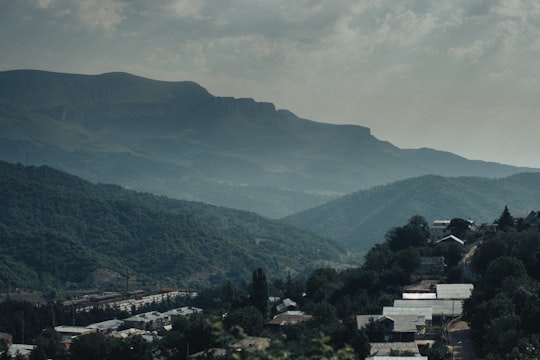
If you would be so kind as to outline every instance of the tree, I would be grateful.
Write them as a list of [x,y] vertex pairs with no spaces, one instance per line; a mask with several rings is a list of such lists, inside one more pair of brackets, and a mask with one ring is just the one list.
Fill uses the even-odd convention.
[[386,236],[386,240],[389,245],[391,250],[395,251],[405,249],[411,247],[420,247],[426,245],[429,238],[429,227],[423,217],[416,215],[411,218],[405,226],[394,228],[387,232]]
[[258,309],[253,306],[248,306],[248,307],[237,309],[230,312],[226,316],[223,321],[225,328],[228,330],[232,329],[235,326],[240,326],[244,330],[246,334],[254,336],[258,336],[262,330],[264,321],[262,315]]
[[268,318],[269,306],[268,300],[269,294],[268,285],[267,281],[266,276],[262,268],[258,268],[253,271],[251,304],[260,311],[264,319]]
[[65,357],[65,352],[63,347],[61,343],[61,336],[55,330],[51,328],[47,328],[37,337],[36,342],[36,348],[32,352],[30,356],[31,360],[52,359],[61,359]]
[[414,215],[409,219],[408,224],[411,225],[418,227],[422,231],[424,236],[428,238],[429,238],[430,234],[430,230],[429,225],[425,218],[423,216],[419,215]]
[[371,351],[371,346],[369,342],[369,339],[364,330],[359,330],[353,337],[351,341],[352,343],[351,345],[360,359],[363,359],[369,356]]
[[469,230],[470,226],[471,225],[469,221],[459,218],[453,218],[448,226],[448,228],[452,234],[462,239],[466,237]]
[[512,216],[509,211],[507,206],[506,205],[502,213],[497,222],[498,226],[497,228],[501,230],[505,230],[510,227],[513,227],[514,223],[514,220]]
[[329,300],[337,290],[341,288],[342,284],[339,275],[335,269],[331,268],[321,268],[314,271],[306,282],[306,289],[307,297],[312,301],[317,303],[325,300]]
[[109,359],[136,360],[153,360],[152,348],[151,343],[147,341],[140,336],[132,336],[126,339],[109,339],[112,343],[111,350],[109,355]]
[[111,350],[110,343],[106,341],[105,337],[101,334],[97,333],[92,333],[82,336],[80,336],[74,339],[70,347],[71,359],[76,360],[101,360],[106,359],[109,354]]
[[376,321],[372,318],[370,318],[368,324],[367,323],[363,329],[363,330],[367,336],[370,342],[385,342],[386,331],[383,324],[378,321]]
[[428,349],[427,349],[425,354],[424,355],[428,357],[429,360],[443,360],[450,359],[452,358],[452,354],[448,347],[444,342],[440,341],[435,341],[433,345]]

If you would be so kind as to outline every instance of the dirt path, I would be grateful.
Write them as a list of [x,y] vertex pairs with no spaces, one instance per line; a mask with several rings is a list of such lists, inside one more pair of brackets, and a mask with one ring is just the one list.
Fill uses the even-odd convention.
[[476,358],[470,337],[470,329],[467,323],[458,318],[459,319],[452,320],[447,326],[449,346],[452,348],[453,356],[453,360],[475,360]]
[[477,245],[473,245],[469,250],[462,258],[459,263],[463,266],[465,276],[470,279],[474,279],[475,276],[472,264],[473,255],[477,249]]

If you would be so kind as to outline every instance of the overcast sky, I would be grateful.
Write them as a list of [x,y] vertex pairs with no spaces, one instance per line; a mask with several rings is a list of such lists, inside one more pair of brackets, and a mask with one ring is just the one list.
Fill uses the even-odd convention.
[[193,80],[217,96],[251,97],[258,101],[271,102],[304,118],[322,122],[356,124],[371,128],[373,135],[403,148],[429,147],[449,151],[470,158],[526,166],[540,167],[540,3],[534,0],[423,1],[345,0],[162,0],[0,0],[0,70],[27,68],[89,74],[122,71],[161,80]]

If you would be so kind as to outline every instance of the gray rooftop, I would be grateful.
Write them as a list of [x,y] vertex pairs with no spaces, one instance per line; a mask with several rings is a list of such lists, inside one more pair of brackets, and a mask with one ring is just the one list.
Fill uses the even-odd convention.
[[453,300],[437,299],[435,300],[394,300],[394,307],[400,308],[424,308],[428,307],[432,310],[430,318],[425,317],[428,320],[432,320],[431,316],[457,316],[461,315],[462,311],[462,300]]
[[433,311],[432,307],[426,304],[425,306],[414,306],[414,304],[397,305],[396,302],[399,301],[405,301],[409,302],[414,300],[394,300],[394,307],[387,307],[389,306],[383,308],[383,314],[392,317],[398,315],[412,315],[423,316],[426,321],[432,321]]
[[[371,349],[370,356],[377,356],[378,359],[381,356],[389,356],[392,351],[411,352],[420,356],[419,352],[418,347],[415,342],[388,342],[384,343],[370,343]],[[404,357],[399,357],[399,359],[404,359]],[[419,359],[416,356],[415,359]]]
[[393,332],[416,332],[418,327],[425,325],[425,317],[416,315],[395,315],[391,316],[387,315],[356,315],[357,326],[359,330],[360,329],[368,324],[371,318],[375,321],[380,321],[386,319],[388,319],[394,323]]
[[92,329],[105,330],[109,329],[113,330],[118,328],[118,327],[124,323],[124,321],[116,319],[112,319],[114,320],[109,320],[101,322],[88,325],[87,328]]
[[474,287],[474,284],[436,284],[437,299],[465,299],[469,298]]

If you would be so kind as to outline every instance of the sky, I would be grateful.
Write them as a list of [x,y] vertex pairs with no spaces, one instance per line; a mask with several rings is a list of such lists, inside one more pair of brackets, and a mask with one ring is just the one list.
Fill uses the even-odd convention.
[[533,0],[412,0],[408,1],[388,0],[125,0],[0,0],[0,70],[32,69],[89,74],[122,71],[159,80],[197,82],[214,95],[253,98],[291,111],[300,117],[325,123],[354,124],[369,127],[374,136],[402,148],[427,147],[451,152],[469,158],[539,168],[540,110],[540,2]]

